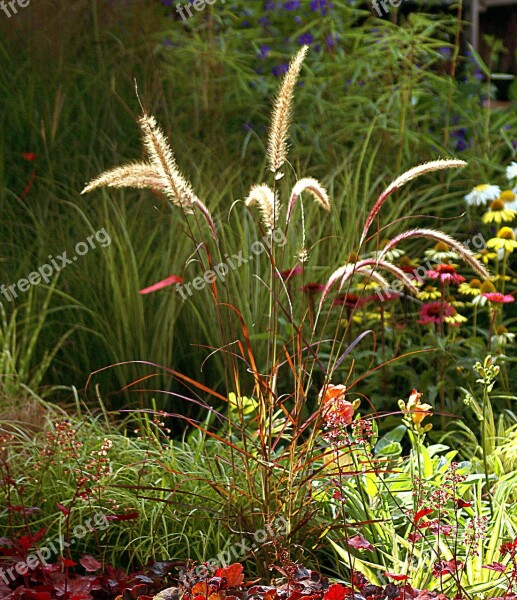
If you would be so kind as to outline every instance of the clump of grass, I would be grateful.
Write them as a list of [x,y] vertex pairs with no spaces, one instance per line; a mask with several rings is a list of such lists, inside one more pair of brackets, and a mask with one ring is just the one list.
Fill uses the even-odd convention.
[[[422,228],[400,233],[377,257],[361,259],[359,255],[380,232],[380,228],[372,235],[370,231],[388,197],[418,176],[465,165],[464,161],[442,160],[420,165],[399,176],[379,197],[367,215],[357,251],[350,264],[336,271],[325,288],[315,319],[308,298],[293,291],[290,282],[296,270],[304,282],[311,255],[305,244],[311,233],[306,230],[302,206],[300,219],[293,208],[297,196],[307,188],[327,211],[333,206],[323,185],[314,179],[301,178],[290,194],[285,225],[282,231],[286,243],[282,246],[268,245],[265,264],[260,266],[259,284],[266,289],[267,304],[254,308],[266,317],[268,330],[251,334],[254,325],[243,317],[245,300],[225,282],[214,281],[208,292],[221,335],[220,345],[212,350],[221,355],[225,364],[225,393],[221,394],[203,384],[172,370],[166,371],[188,391],[181,397],[206,407],[215,420],[212,428],[177,413],[173,414],[230,450],[230,458],[215,480],[206,481],[221,497],[231,519],[232,529],[249,538],[254,529],[269,527],[280,514],[288,523],[282,541],[291,553],[302,540],[312,540],[316,547],[327,525],[312,518],[317,512],[310,486],[321,476],[321,430],[325,410],[321,400],[333,380],[345,382],[343,393],[347,395],[367,373],[363,373],[355,382],[351,377],[354,351],[372,331],[363,331],[354,338],[341,333],[343,311],[334,318],[336,297],[330,305],[325,304],[332,284],[338,280],[347,293],[359,273],[367,285],[372,281],[383,290],[391,286],[384,274],[398,279],[414,294],[417,290],[410,278],[385,256],[400,241],[418,236],[431,240],[439,239],[458,249],[462,244],[445,234]],[[267,152],[274,181],[253,187],[245,203],[246,208],[258,203],[263,228],[269,240],[280,223],[281,169],[287,162],[287,140],[293,90],[306,51],[302,49],[289,67],[274,105]],[[226,248],[215,235],[211,241],[198,229],[199,238],[191,238],[201,264],[212,265],[216,257],[229,256]],[[459,250],[467,264],[485,277],[489,272],[470,252]],[[256,335],[266,336],[266,354],[258,360],[254,343]],[[264,570],[275,549],[260,548],[259,572]],[[234,400],[227,410],[210,409],[204,399],[207,394],[220,405]],[[111,182],[116,169],[95,180],[87,189]],[[298,264],[294,269],[288,252],[297,247]],[[139,175],[136,169],[130,176],[129,182]],[[146,175],[140,185],[152,183]],[[163,166],[163,172],[173,169],[173,165]],[[349,313],[346,328],[351,333]]]

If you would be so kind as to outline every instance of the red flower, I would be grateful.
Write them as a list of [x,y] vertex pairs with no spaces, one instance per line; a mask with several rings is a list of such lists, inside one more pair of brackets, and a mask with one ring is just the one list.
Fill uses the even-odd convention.
[[486,293],[481,294],[491,302],[498,303],[510,303],[515,301],[514,295],[506,294],[506,295],[498,292],[490,292]]
[[352,308],[359,307],[363,306],[365,302],[365,298],[359,298],[356,294],[345,293],[337,296],[333,302],[334,305],[343,305],[348,308]]
[[36,154],[29,152],[23,152],[22,155],[23,158],[28,161],[35,161],[36,159]]
[[305,292],[311,294],[311,293],[315,293],[321,291],[325,289],[325,286],[319,283],[314,282],[310,282],[306,284],[300,289]]
[[449,264],[439,264],[434,267],[434,269],[427,271],[427,276],[432,279],[439,279],[443,283],[452,283],[456,285],[465,281],[465,278],[457,273],[455,267]]
[[436,300],[435,302],[427,303],[422,306],[419,312],[420,318],[417,322],[424,325],[431,324],[440,324],[447,317],[453,316],[455,314],[455,310],[451,305],[446,302],[442,303]]
[[279,275],[282,279],[287,282],[289,279],[295,275],[301,274],[303,272],[303,268],[301,266],[297,266],[290,269],[285,270],[279,273],[279,274],[277,272],[277,276]]

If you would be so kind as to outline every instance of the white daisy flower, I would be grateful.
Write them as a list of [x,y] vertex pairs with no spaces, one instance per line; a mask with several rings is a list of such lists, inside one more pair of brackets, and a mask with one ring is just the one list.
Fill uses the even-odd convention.
[[485,204],[489,201],[494,200],[499,197],[501,191],[499,187],[494,185],[486,184],[482,184],[473,188],[471,192],[464,197],[466,202],[470,205],[477,206]]
[[509,181],[513,180],[517,178],[517,162],[513,161],[506,169],[506,176]]

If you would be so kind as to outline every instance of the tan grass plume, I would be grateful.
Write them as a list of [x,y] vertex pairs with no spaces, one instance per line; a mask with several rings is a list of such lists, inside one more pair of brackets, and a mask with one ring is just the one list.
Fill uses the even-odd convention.
[[293,95],[295,86],[298,79],[301,67],[308,50],[308,46],[304,45],[291,62],[274,103],[267,151],[268,161],[272,172],[279,175],[279,171],[286,159],[288,147],[288,131],[291,120]]
[[302,192],[306,191],[310,193],[318,204],[326,211],[330,212],[331,208],[331,202],[326,190],[316,179],[310,178],[301,178],[295,185],[292,190],[286,216],[286,223],[288,223],[290,219],[296,201]]
[[272,189],[267,184],[260,184],[252,187],[245,201],[246,206],[258,205],[261,212],[262,220],[265,229],[267,233],[271,233],[276,227],[278,217],[278,213],[280,206]]
[[209,225],[213,236],[217,240],[215,224],[207,207],[195,194],[190,183],[181,173],[176,163],[174,155],[164,134],[156,122],[155,118],[144,113],[138,121],[143,133],[143,143],[148,155],[148,162],[132,163],[106,171],[86,185],[81,194],[87,193],[102,186],[121,188],[126,187],[159,189],[167,196],[172,203],[180,207],[187,213],[192,213],[195,208],[199,210]]

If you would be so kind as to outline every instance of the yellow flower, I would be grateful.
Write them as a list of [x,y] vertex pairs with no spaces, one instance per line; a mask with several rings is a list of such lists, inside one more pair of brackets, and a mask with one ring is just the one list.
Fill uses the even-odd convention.
[[499,258],[496,252],[491,252],[487,249],[483,249],[483,250],[475,255],[475,257],[483,262],[483,263],[487,265],[490,261],[495,261]]
[[419,402],[423,394],[418,392],[416,389],[413,389],[409,399],[406,407],[407,411],[411,414],[411,418],[412,422],[416,425],[420,425],[426,416],[430,415],[432,410],[432,405]]
[[467,282],[461,283],[458,289],[459,293],[466,295],[476,296],[481,293],[481,288],[482,284],[479,279],[472,279]]
[[512,222],[517,214],[514,210],[505,207],[505,202],[500,198],[495,199],[497,200],[492,201],[488,211],[482,215],[482,219],[483,223],[487,224],[491,223],[495,223],[499,224],[503,222]]
[[512,253],[517,247],[517,242],[513,230],[509,227],[502,227],[497,233],[496,237],[488,240],[487,245],[488,248],[492,248],[496,250],[503,249],[507,252]]
[[499,197],[502,201],[511,203],[512,202],[517,198],[516,194],[511,190],[503,190],[500,195]]
[[455,252],[451,250],[449,246],[443,241],[438,241],[432,249],[429,249],[424,252],[425,256],[433,260],[440,262],[447,262],[450,260],[455,260],[459,258],[459,255]]
[[447,324],[452,326],[456,326],[461,324],[467,322],[467,318],[459,314],[455,311],[454,314],[445,317],[444,319]]
[[428,285],[417,294],[417,298],[424,301],[433,300],[439,299],[441,297],[441,293],[435,286]]
[[487,299],[484,294],[496,292],[496,289],[492,282],[488,280],[485,280],[482,285],[480,289],[481,293],[472,300],[472,304],[478,306],[483,306],[487,303]]

